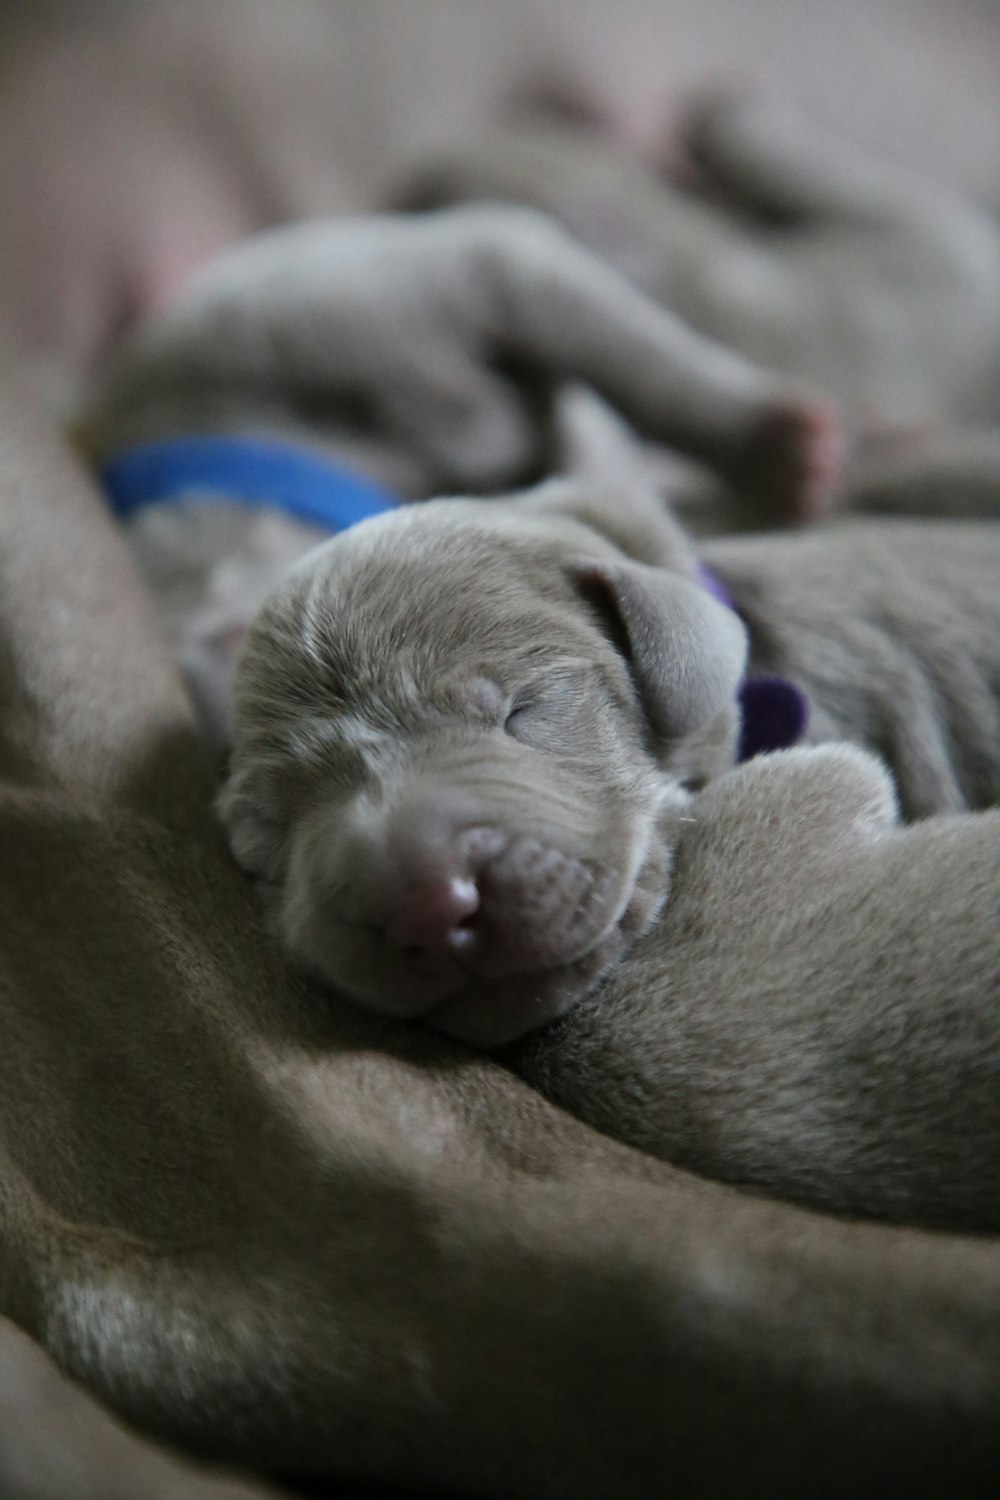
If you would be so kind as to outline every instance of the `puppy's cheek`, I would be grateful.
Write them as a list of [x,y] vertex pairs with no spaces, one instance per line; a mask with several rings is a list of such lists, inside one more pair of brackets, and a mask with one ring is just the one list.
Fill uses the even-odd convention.
[[636,876],[631,897],[619,925],[620,932],[625,944],[630,947],[652,928],[660,916],[669,898],[675,861],[676,842],[671,826],[671,834],[654,833],[647,855]]
[[647,846],[619,920],[580,958],[559,968],[475,981],[457,995],[427,1013],[424,1019],[440,1030],[468,1044],[488,1050],[500,1048],[560,1018],[601,984],[627,957],[635,943],[653,927],[669,897],[677,839],[681,824],[690,820],[691,799],[677,787],[666,789],[658,818],[648,833]]

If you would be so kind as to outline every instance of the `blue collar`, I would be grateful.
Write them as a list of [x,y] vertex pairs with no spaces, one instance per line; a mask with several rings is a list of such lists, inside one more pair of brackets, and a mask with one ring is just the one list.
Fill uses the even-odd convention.
[[[188,495],[255,508],[275,508],[334,534],[395,507],[400,499],[369,479],[293,444],[240,436],[192,436],[150,442],[127,449],[104,464],[99,476],[114,513],[124,519],[151,504],[174,502]],[[783,678],[764,677],[745,680],[738,691],[742,718],[739,761],[796,744],[805,733],[810,707],[803,690]],[[705,567],[699,567],[699,583],[727,608],[737,609],[724,583]]]
[[331,532],[338,532],[394,507],[400,500],[371,480],[293,444],[240,436],[191,436],[145,443],[123,451],[104,464],[99,477],[114,512],[124,519],[150,504],[171,502],[196,493],[199,499],[235,502],[249,508],[278,508],[298,519]]

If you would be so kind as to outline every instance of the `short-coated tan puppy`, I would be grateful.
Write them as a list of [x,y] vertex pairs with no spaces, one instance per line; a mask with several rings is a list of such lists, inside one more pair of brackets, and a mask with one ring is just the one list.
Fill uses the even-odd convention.
[[692,794],[734,763],[740,728],[739,686],[746,675],[781,674],[807,690],[812,706],[809,741],[849,739],[875,750],[890,764],[907,817],[983,807],[1000,800],[1000,531],[994,524],[852,520],[806,535],[721,540],[700,549],[734,607],[704,586],[691,544],[655,496],[570,480],[503,502],[445,500],[371,521],[321,546],[295,567],[257,617],[239,667],[233,706],[231,775],[220,804],[237,857],[268,889],[276,929],[295,958],[360,1002],[396,1016],[420,1016],[472,1043],[498,1046],[562,1013],[614,967],[656,917],[669,893],[672,852],[685,821],[696,815]]
[[562,510],[562,486],[551,494],[518,502],[439,501],[370,521],[323,545],[295,567],[251,627],[235,690],[230,778],[220,803],[236,856],[273,891],[276,926],[291,952],[314,971],[366,1004],[398,1016],[423,1015],[468,1040],[496,1043],[551,1018],[592,985],[655,918],[668,888],[670,854],[691,787],[731,764],[738,725],[735,696],[747,652],[739,619],[698,584],[680,550],[675,571],[631,562],[612,541]]

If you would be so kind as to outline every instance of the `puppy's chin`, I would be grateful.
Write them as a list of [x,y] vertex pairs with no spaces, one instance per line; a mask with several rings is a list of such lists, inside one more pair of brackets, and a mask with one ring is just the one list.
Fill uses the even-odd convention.
[[499,1047],[555,1020],[591,991],[625,955],[638,935],[647,929],[654,915],[648,901],[641,898],[585,952],[566,964],[490,976],[469,971],[438,972],[422,976],[410,970],[383,974],[380,981],[362,990],[341,964],[333,974],[315,951],[304,952],[300,946],[296,959],[312,974],[361,1007],[395,1019],[420,1020],[472,1046],[489,1049]]
[[497,1049],[559,1018],[586,995],[621,961],[629,945],[621,926],[617,926],[589,952],[575,962],[559,968],[506,976],[501,979],[473,979],[459,992],[423,1013],[422,1019],[436,1029],[477,1048]]

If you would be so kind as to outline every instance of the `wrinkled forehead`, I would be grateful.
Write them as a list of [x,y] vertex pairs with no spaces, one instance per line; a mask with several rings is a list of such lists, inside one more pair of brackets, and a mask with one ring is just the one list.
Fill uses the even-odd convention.
[[496,515],[496,507],[451,501],[412,507],[411,513],[386,517],[342,535],[316,553],[306,578],[302,612],[330,640],[349,634],[359,646],[369,641],[380,646],[425,643],[437,652],[477,642],[513,648],[532,627],[550,624],[563,613],[570,586],[565,571],[565,550],[547,527]]
[[474,679],[484,679],[505,692],[565,657],[592,657],[594,628],[572,604],[574,594],[566,566],[575,549],[557,529],[478,502],[434,501],[353,528],[306,556],[255,620],[238,671],[234,698],[235,732],[271,735],[283,724],[354,711],[390,724],[465,701]]

